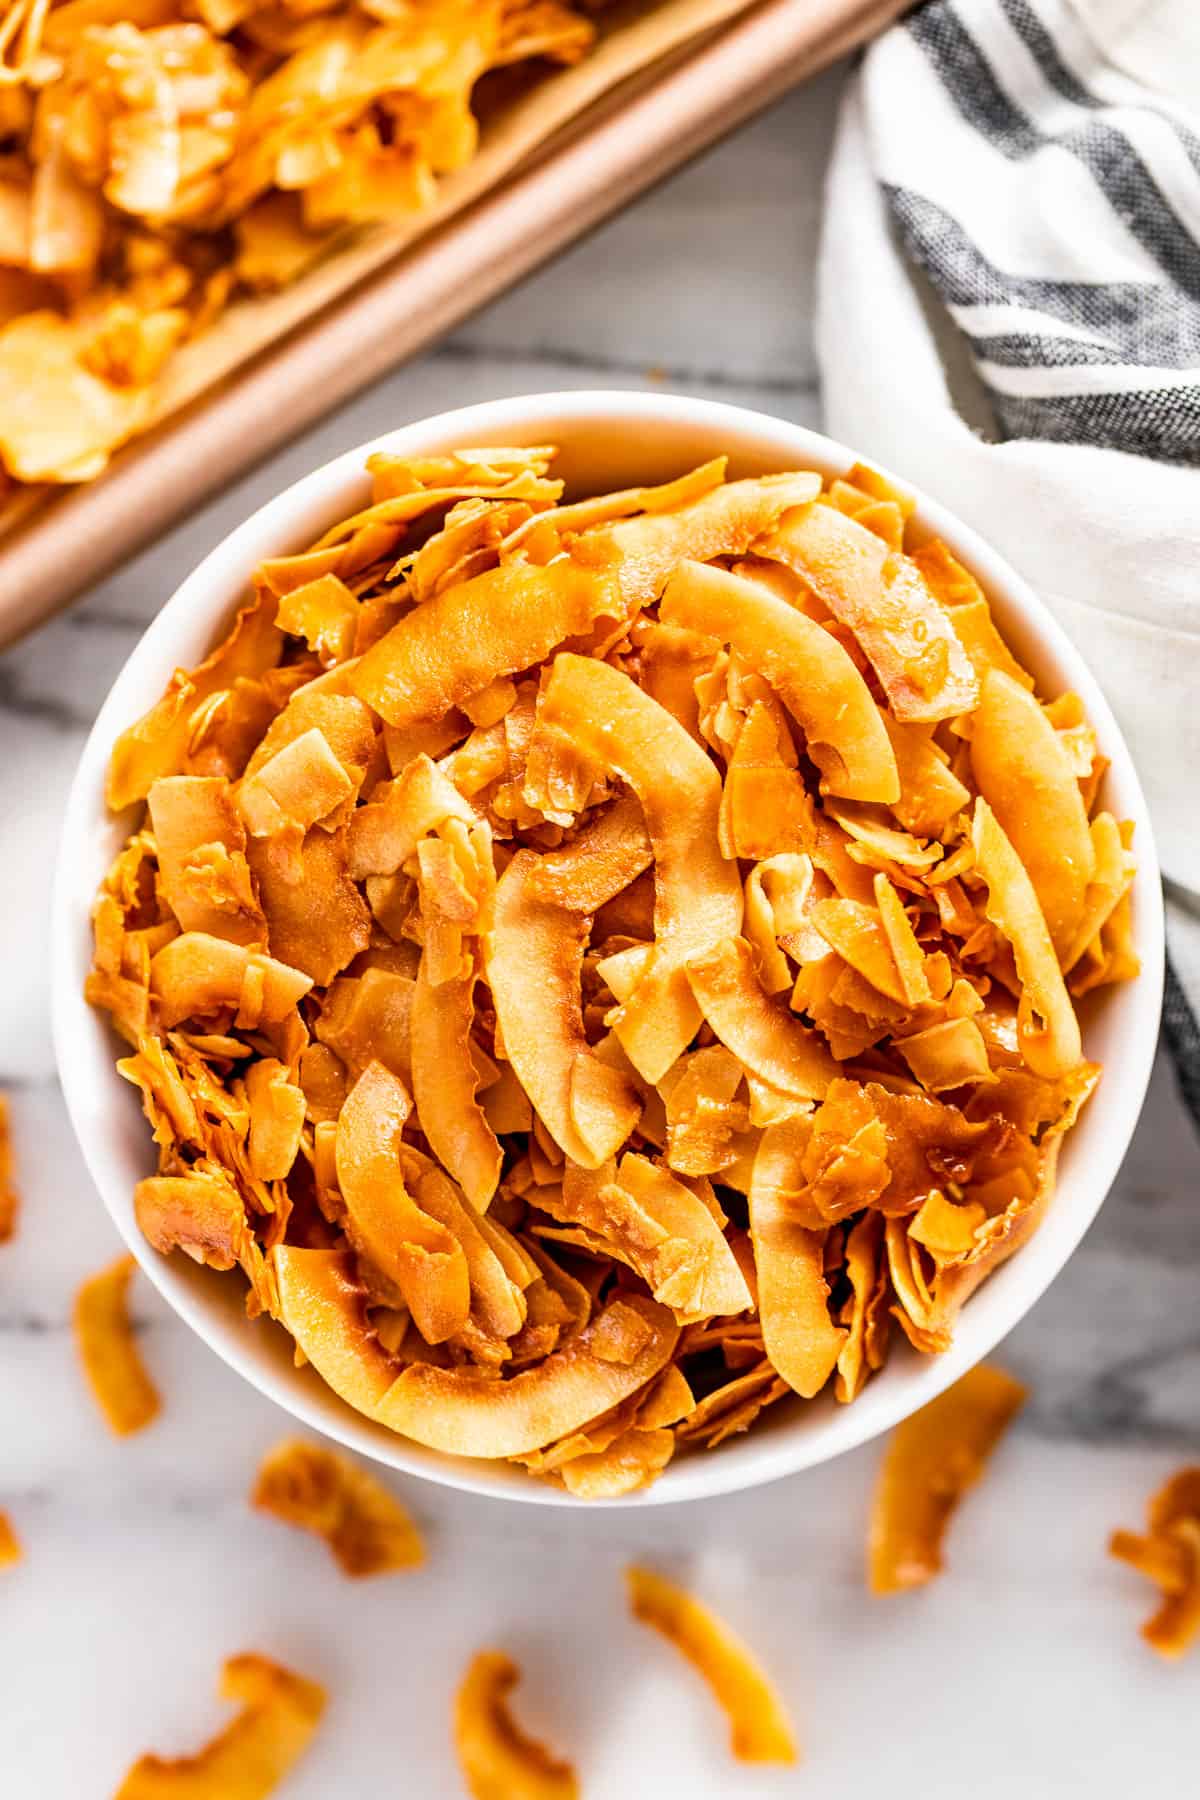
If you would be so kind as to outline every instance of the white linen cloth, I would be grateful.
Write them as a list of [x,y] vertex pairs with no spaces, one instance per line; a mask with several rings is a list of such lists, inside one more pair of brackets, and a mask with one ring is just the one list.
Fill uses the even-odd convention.
[[1042,594],[1095,671],[1128,738],[1148,796],[1167,886],[1170,952],[1180,983],[1169,982],[1166,1025],[1185,1092],[1200,1119],[1200,1040],[1183,994],[1200,1007],[1200,830],[1196,792],[1200,771],[1200,5],[1170,0],[931,0],[872,45],[845,96],[828,184],[818,282],[817,337],[828,431],[923,485],[995,544]]

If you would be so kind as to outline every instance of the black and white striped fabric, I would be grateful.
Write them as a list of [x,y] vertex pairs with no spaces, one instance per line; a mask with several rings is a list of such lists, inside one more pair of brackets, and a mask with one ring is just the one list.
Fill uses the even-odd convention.
[[[935,0],[910,16],[895,47],[893,78],[910,86],[923,118],[900,165],[884,174],[890,210],[911,256],[922,266],[968,339],[1004,435],[1097,445],[1200,464],[1200,138],[1180,108],[1145,93],[1107,67],[1065,4],[1041,0],[992,0],[986,5]],[[944,141],[937,130],[939,115],[960,124]]]
[[[1099,676],[1131,742],[1150,800],[1168,883],[1171,943],[1179,974],[1170,985],[1166,1036],[1181,1072],[1181,1088],[1200,1122],[1200,833],[1192,773],[1200,764],[1200,0],[928,0],[872,46],[844,104],[828,191],[819,281],[818,332],[829,430],[934,492],[996,543],[1044,594]],[[963,353],[978,381],[965,405]],[[1138,57],[1121,54],[1138,30]]]

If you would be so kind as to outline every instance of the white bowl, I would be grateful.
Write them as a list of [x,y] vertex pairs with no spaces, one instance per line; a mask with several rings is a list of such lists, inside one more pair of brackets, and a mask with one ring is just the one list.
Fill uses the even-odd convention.
[[[430,453],[474,445],[557,443],[569,490],[590,493],[663,480],[724,451],[735,477],[797,467],[844,473],[857,454],[802,427],[732,406],[660,394],[581,392],[494,401],[418,422],[341,456],[284,491],[223,540],[189,576],[146,631],[111,690],[88,739],[68,802],[53,902],[53,1020],[59,1068],[69,1111],[90,1172],[131,1251],[167,1301],[225,1361],[302,1422],[389,1466],[476,1493],[548,1505],[576,1504],[569,1495],[507,1466],[451,1458],[410,1443],[355,1413],[309,1368],[294,1368],[290,1338],[271,1322],[246,1320],[241,1281],[151,1251],[136,1226],[132,1204],[134,1184],[153,1169],[152,1143],[134,1090],[114,1071],[115,1041],[105,1022],[81,997],[91,957],[90,907],[98,884],[127,834],[128,818],[110,818],[104,804],[104,773],[115,737],[158,698],[175,668],[198,661],[218,636],[260,559],[300,548],[369,499],[364,464],[368,452]],[[1144,968],[1138,980],[1100,993],[1084,1009],[1085,1050],[1105,1068],[1101,1091],[1065,1141],[1054,1205],[1035,1238],[981,1288],[964,1309],[951,1350],[937,1358],[921,1357],[901,1344],[854,1404],[783,1402],[769,1410],[750,1432],[712,1452],[681,1456],[652,1488],[613,1505],[652,1505],[711,1496],[757,1485],[824,1461],[894,1426],[986,1355],[1029,1309],[1063,1266],[1103,1201],[1129,1143],[1143,1100],[1158,1035],[1164,951],[1160,879],[1146,807],[1135,770],[1105,700],[1078,652],[1028,585],[992,549],[930,499],[918,495],[917,520],[945,540],[982,581],[1002,629],[1047,694],[1071,688],[1081,695],[1110,763],[1103,804],[1136,825],[1135,933]]]

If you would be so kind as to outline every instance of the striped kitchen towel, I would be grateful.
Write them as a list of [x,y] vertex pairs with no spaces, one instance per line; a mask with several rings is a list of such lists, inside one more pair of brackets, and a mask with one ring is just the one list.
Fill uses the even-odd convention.
[[1048,601],[1097,674],[1130,741],[1151,807],[1166,881],[1172,962],[1164,1022],[1189,1105],[1200,1124],[1200,807],[1195,796],[1200,778],[1200,2],[1187,0],[928,0],[872,46],[845,97],[829,179],[819,277],[817,330],[828,429],[937,495],[1005,552]]

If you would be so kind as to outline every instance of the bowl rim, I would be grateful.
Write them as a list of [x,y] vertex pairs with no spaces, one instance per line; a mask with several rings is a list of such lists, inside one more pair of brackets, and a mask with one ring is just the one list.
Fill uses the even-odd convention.
[[[253,564],[291,542],[316,510],[332,521],[344,486],[363,477],[366,456],[381,449],[411,453],[454,442],[529,442],[548,425],[564,443],[597,426],[669,425],[737,440],[758,460],[845,471],[859,453],[819,432],[751,409],[696,396],[602,389],[539,393],[477,403],[411,422],[339,454],[272,497],[220,539],[182,581],[137,641],[101,705],[80,756],[65,809],[52,890],[51,1015],[56,1059],[68,1112],[89,1173],[128,1248],[164,1299],[229,1366],[306,1426],[394,1469],[477,1495],[536,1505],[582,1506],[562,1489],[467,1459],[442,1458],[366,1420],[327,1389],[287,1378],[243,1348],[173,1260],[153,1252],[132,1221],[132,1173],[94,1127],[86,1043],[108,1029],[82,998],[86,926],[96,884],[82,851],[95,831],[112,827],[103,805],[104,776],[113,740],[145,707],[146,685],[160,692],[176,663],[169,650],[192,623],[208,644],[243,592]],[[1157,1046],[1164,963],[1163,904],[1154,835],[1136,769],[1110,708],[1083,657],[1029,583],[975,531],[899,473],[895,482],[915,498],[917,518],[956,552],[1048,659],[1066,670],[1110,759],[1109,781],[1120,790],[1120,812],[1135,821],[1134,930],[1142,974],[1110,997],[1125,1015],[1120,1081],[1105,1085],[1104,1123],[1093,1128],[1087,1174],[1090,1193],[1075,1201],[1068,1217],[1054,1207],[1030,1243],[971,1299],[948,1352],[923,1360],[910,1379],[872,1382],[873,1404],[837,1408],[826,1424],[800,1430],[798,1421],[674,1463],[652,1487],[614,1501],[587,1502],[583,1510],[679,1503],[753,1488],[830,1460],[893,1428],[986,1356],[1038,1300],[1068,1260],[1109,1192],[1140,1113]]]

